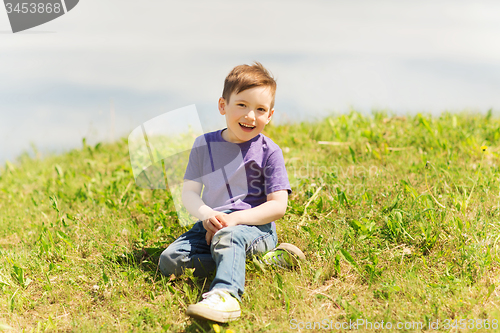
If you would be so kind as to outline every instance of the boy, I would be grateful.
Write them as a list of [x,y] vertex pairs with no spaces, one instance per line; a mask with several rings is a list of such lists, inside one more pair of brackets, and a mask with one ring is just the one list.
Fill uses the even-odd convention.
[[204,300],[187,308],[187,315],[220,322],[232,321],[241,315],[239,303],[244,290],[245,272],[245,260],[247,256],[262,254],[274,249],[263,257],[265,262],[293,267],[297,257],[303,260],[304,254],[291,244],[283,244],[276,248],[277,238],[274,221],[285,215],[288,195],[291,191],[281,150],[275,143],[261,133],[272,118],[276,87],[276,81],[261,64],[256,62],[252,65],[236,66],[225,79],[223,94],[218,103],[219,112],[226,117],[227,128],[200,136],[195,140],[184,177],[185,181],[182,192],[182,201],[188,211],[200,220],[189,231],[182,235],[161,254],[159,265],[161,272],[166,276],[182,274],[184,268],[195,268],[194,275],[205,276],[216,269],[216,274],[209,291],[203,295]]

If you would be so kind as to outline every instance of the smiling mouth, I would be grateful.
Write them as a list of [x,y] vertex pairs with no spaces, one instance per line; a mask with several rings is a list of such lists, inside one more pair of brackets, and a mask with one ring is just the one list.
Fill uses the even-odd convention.
[[239,123],[239,124],[242,128],[249,129],[253,129],[257,126],[248,125],[243,123]]

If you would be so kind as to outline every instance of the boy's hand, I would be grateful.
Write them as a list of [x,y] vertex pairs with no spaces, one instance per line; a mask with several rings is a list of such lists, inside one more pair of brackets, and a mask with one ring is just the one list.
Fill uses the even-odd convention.
[[215,217],[222,226],[225,227],[235,226],[238,225],[238,224],[235,213],[231,213],[233,214],[219,214],[215,216]]
[[204,228],[208,231],[212,232],[212,234],[214,234],[219,230],[226,226],[222,224],[221,224],[216,216],[219,217],[217,216],[229,215],[221,212],[217,212],[217,215],[211,217],[207,219],[203,220],[202,224]]
[[206,234],[205,238],[207,242],[207,245],[210,245],[212,239],[214,234],[210,231],[207,231]]
[[229,226],[236,225],[232,219],[228,219],[229,214],[222,212],[217,212],[217,215],[204,220],[202,222],[203,227],[207,230],[205,238],[207,242],[207,245],[209,245],[214,235],[221,229]]
[[218,220],[214,217],[212,217],[208,219],[202,221],[203,226],[207,231],[208,232],[212,232],[210,233],[214,234],[219,230],[223,227],[222,226]]

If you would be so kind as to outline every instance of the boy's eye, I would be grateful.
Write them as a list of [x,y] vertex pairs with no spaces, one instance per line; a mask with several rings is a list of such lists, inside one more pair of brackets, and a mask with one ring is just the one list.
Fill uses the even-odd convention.
[[241,107],[245,107],[245,105],[240,103],[238,104],[237,105]]
[[258,110],[262,112],[266,112],[267,111],[263,108],[259,108]]

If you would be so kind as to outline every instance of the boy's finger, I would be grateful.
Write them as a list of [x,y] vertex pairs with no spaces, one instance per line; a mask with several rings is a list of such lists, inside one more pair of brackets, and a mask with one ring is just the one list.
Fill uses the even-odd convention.
[[210,222],[208,222],[210,226],[210,231],[213,235],[214,234],[220,229],[218,229]]
[[218,221],[222,226],[227,227],[228,224],[227,223],[225,219],[225,215],[226,215],[228,214],[221,215],[223,214],[220,214],[216,216],[216,220],[218,220]]
[[217,230],[211,222],[208,219],[203,221],[203,226],[207,232],[210,232],[215,233]]
[[219,227],[215,226],[212,222],[209,222],[212,234],[214,234],[219,231],[222,227],[223,226]]
[[223,226],[216,217],[212,217],[209,219],[212,225],[218,230],[220,230]]
[[205,238],[207,242],[207,245],[210,245],[211,241],[213,237],[213,233],[212,233],[208,231],[207,232]]

